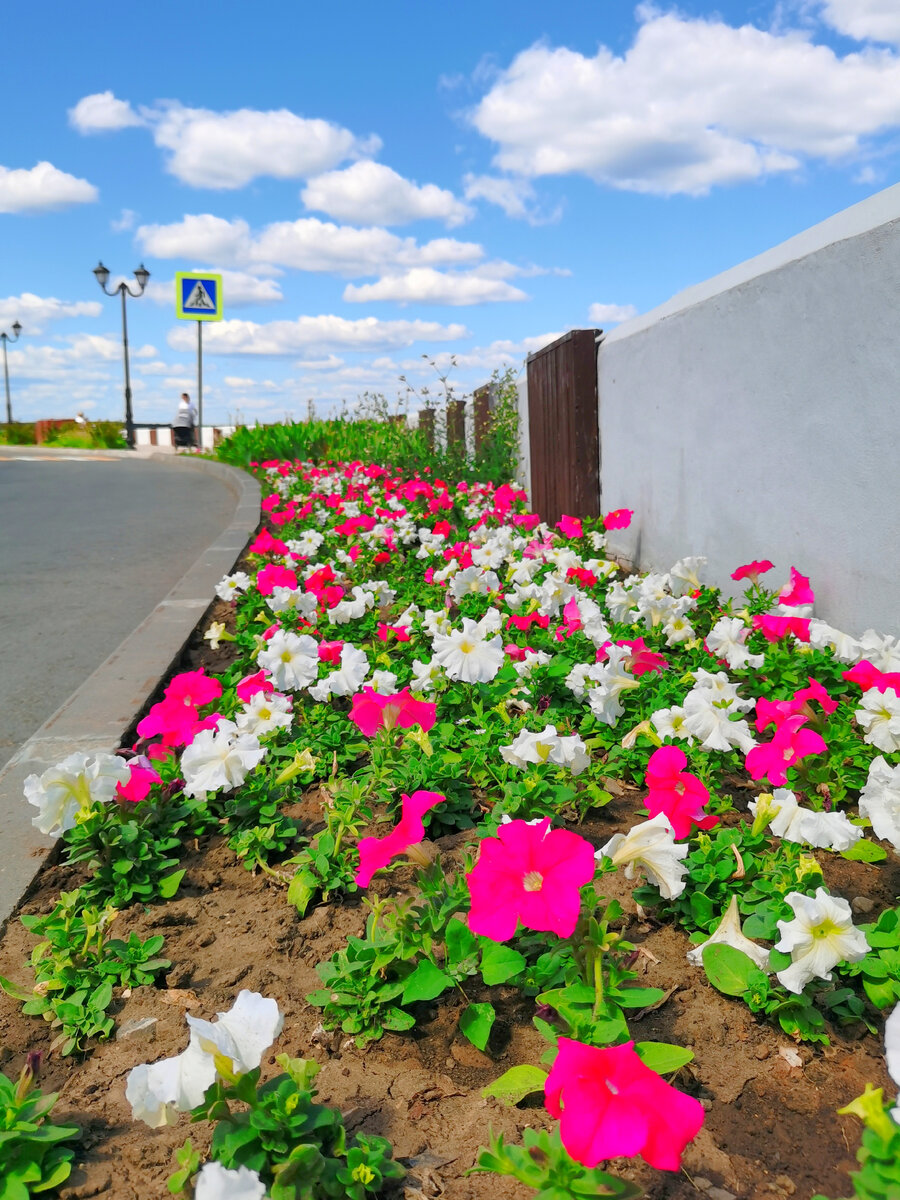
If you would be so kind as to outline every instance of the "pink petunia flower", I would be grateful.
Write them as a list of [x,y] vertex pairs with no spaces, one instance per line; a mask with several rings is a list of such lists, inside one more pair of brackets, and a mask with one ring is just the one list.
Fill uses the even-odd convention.
[[416,791],[410,796],[403,794],[401,798],[401,818],[390,834],[383,838],[370,837],[361,840],[358,846],[360,861],[359,869],[355,877],[356,884],[360,887],[367,887],[374,873],[386,866],[391,859],[422,840],[425,833],[422,816],[437,804],[447,800],[443,794],[425,791]]
[[379,639],[386,642],[394,638],[399,642],[406,642],[410,641],[410,634],[408,626],[398,625],[391,625],[384,623],[379,623],[377,627],[377,635]]
[[746,755],[745,767],[753,780],[767,778],[774,786],[784,786],[786,782],[786,771],[801,759],[827,750],[827,744],[819,734],[804,727],[808,717],[800,712],[784,719],[777,728],[771,742],[757,745],[750,749]]
[[265,671],[261,670],[253,674],[245,677],[236,684],[236,697],[244,703],[248,703],[254,695],[262,691],[274,691],[274,687]]
[[153,784],[163,782],[160,776],[149,764],[149,759],[142,760],[138,758],[129,761],[128,766],[130,773],[130,779],[124,785],[119,782],[116,786],[116,793],[119,798],[134,803],[138,803],[144,800],[149,793]]
[[794,607],[813,603],[815,598],[814,593],[810,586],[809,578],[801,575],[795,567],[791,566],[790,582],[779,591],[777,599],[779,604],[789,607]]
[[398,727],[406,729],[418,723],[426,733],[432,728],[436,719],[436,704],[416,699],[408,688],[389,696],[381,695],[370,687],[365,687],[353,696],[350,718],[366,737],[372,737],[382,727],[388,730]]
[[183,672],[173,677],[166,689],[164,695],[165,701],[178,702],[196,707],[200,707],[222,696],[222,687],[219,681],[206,675],[204,668],[191,672]]
[[824,713],[829,714],[834,712],[838,706],[838,701],[832,698],[825,688],[809,676],[809,686],[796,692],[793,697],[785,700],[771,701],[763,697],[758,698],[756,704],[756,728],[763,731],[770,723],[778,726],[786,719],[798,713],[804,713],[807,720],[814,716],[809,703],[814,700],[820,705]]
[[320,661],[327,662],[339,662],[341,658],[341,653],[345,643],[341,640],[324,641],[319,644],[318,649],[318,656]]
[[810,619],[793,616],[778,616],[770,614],[758,614],[753,616],[752,621],[753,628],[761,630],[767,640],[771,642],[777,641],[790,635],[794,635],[798,640],[807,643],[809,642]]
[[536,824],[517,819],[501,825],[496,836],[482,840],[477,864],[467,876],[471,899],[469,926],[473,932],[501,942],[513,936],[519,921],[531,930],[556,932],[560,937],[568,937],[574,932],[580,912],[580,888],[594,877],[595,865],[593,846],[578,835],[563,829],[550,830],[550,817]]
[[633,510],[623,509],[614,510],[603,517],[604,526],[608,530],[624,529],[629,527],[633,514]]
[[283,587],[291,589],[297,589],[298,581],[296,573],[288,567],[281,564],[268,564],[259,571],[256,578],[256,585],[260,595],[267,596],[272,595],[276,587]]
[[514,628],[520,631],[527,631],[532,625],[536,625],[538,628],[547,629],[549,625],[549,616],[535,612],[525,615],[512,615],[507,618],[507,628]]
[[863,659],[852,668],[843,673],[843,678],[849,682],[856,683],[864,693],[873,688],[883,693],[889,689],[894,689],[900,695],[900,672],[881,672],[871,661]]
[[703,807],[709,799],[709,791],[697,776],[685,770],[687,759],[683,751],[674,746],[662,746],[649,759],[645,780],[649,793],[644,802],[652,819],[661,812],[670,820],[676,840],[683,840],[690,836],[693,827],[707,830],[719,823],[719,816],[704,813]]
[[288,546],[282,541],[273,537],[269,530],[263,529],[254,541],[248,548],[248,553],[260,555],[273,554],[288,554]]
[[774,565],[770,560],[755,560],[751,562],[738,567],[731,575],[732,580],[740,581],[748,577],[755,586],[758,582],[758,576],[773,569]]
[[565,538],[579,538],[583,536],[582,520],[564,514],[557,523],[557,527]]
[[679,1171],[683,1150],[701,1129],[705,1114],[700,1102],[674,1088],[642,1062],[630,1041],[618,1046],[597,1048],[560,1036],[557,1056],[545,1084],[545,1101],[548,1112],[560,1120],[560,1137],[569,1155],[590,1169],[606,1159],[640,1154],[653,1168]]

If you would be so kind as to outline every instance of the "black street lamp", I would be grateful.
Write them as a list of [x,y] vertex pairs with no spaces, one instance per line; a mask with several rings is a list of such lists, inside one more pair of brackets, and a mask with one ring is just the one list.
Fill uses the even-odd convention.
[[93,272],[104,293],[110,296],[120,293],[122,302],[122,319],[125,385],[125,422],[126,442],[130,450],[134,448],[135,441],[132,411],[132,399],[128,351],[126,308],[126,294],[135,298],[143,294],[151,273],[141,264],[134,272],[139,288],[138,292],[132,292],[124,280],[111,292],[106,286],[110,276],[109,270],[100,262]]
[[17,342],[22,327],[18,321],[17,321],[12,324],[13,336],[12,337],[4,331],[0,335],[3,345],[3,353],[7,423],[11,425],[12,419],[7,356],[7,341]]

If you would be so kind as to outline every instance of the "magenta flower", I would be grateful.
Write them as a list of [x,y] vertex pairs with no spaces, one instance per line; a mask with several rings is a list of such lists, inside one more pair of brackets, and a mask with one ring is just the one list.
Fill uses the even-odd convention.
[[869,661],[864,659],[857,663],[853,668],[843,672],[843,678],[849,682],[856,683],[864,693],[873,687],[882,693],[893,688],[900,696],[900,672],[882,672]]
[[561,937],[569,937],[575,930],[580,910],[580,888],[594,877],[595,865],[593,846],[584,839],[564,829],[549,830],[550,817],[535,824],[522,820],[513,820],[500,826],[496,836],[482,840],[478,861],[467,877],[471,899],[469,926],[472,931],[500,942],[512,937],[519,921],[530,929],[555,932]]
[[775,786],[785,786],[787,770],[801,759],[827,750],[827,744],[819,734],[804,727],[808,718],[805,714],[797,713],[783,720],[777,728],[771,742],[755,746],[746,754],[745,767],[753,780],[766,778]]
[[631,522],[633,511],[624,508],[615,510],[607,514],[603,517],[604,525],[607,530],[612,530],[628,528]]
[[165,700],[200,707],[222,696],[222,687],[219,681],[205,675],[204,668],[191,672],[183,672],[173,677],[166,689],[164,695]]
[[591,1169],[606,1159],[639,1154],[653,1167],[663,1170],[680,1170],[682,1152],[699,1131],[706,1115],[699,1101],[675,1089],[642,1062],[630,1042],[600,1049],[560,1036],[558,1053],[545,1084],[545,1103],[550,1114],[560,1120],[560,1137],[569,1155]]
[[422,817],[434,806],[447,800],[443,794],[425,791],[416,791],[410,796],[403,794],[401,798],[401,820],[385,838],[366,838],[360,841],[358,846],[360,862],[355,881],[360,888],[367,887],[374,873],[386,866],[391,859],[422,840],[425,833]]
[[298,585],[298,580],[295,572],[282,564],[273,563],[268,564],[259,571],[256,578],[256,585],[260,595],[271,596],[276,587],[282,587],[296,589]]
[[778,594],[778,603],[784,606],[793,607],[814,603],[814,593],[810,586],[809,578],[801,575],[795,567],[791,566],[790,582],[784,586]]
[[162,782],[160,775],[149,765],[149,760],[137,758],[129,761],[128,766],[130,773],[130,778],[126,784],[118,783],[116,787],[116,793],[119,798],[133,803],[138,803],[144,800],[149,793],[153,784]]
[[436,719],[436,704],[418,700],[412,694],[408,688],[389,696],[380,695],[370,687],[365,687],[353,697],[350,717],[366,737],[372,737],[382,727],[388,730],[398,727],[406,729],[418,723],[425,732],[432,728]]
[[254,695],[262,691],[273,691],[274,687],[266,671],[261,670],[240,680],[236,686],[236,697],[244,703],[248,703]]
[[814,715],[809,703],[814,700],[820,705],[824,713],[832,714],[838,706],[838,701],[833,699],[824,687],[809,676],[809,687],[798,690],[789,700],[771,701],[759,696],[756,705],[756,728],[761,731],[771,724],[778,726],[788,718],[802,712],[808,721]]
[[793,616],[778,616],[770,614],[753,615],[752,622],[753,628],[761,630],[767,640],[771,642],[775,642],[792,634],[800,641],[809,643],[809,637],[810,619]]
[[557,527],[565,538],[579,538],[583,536],[582,523],[580,519],[573,517],[564,514],[557,523]]
[[319,644],[318,651],[318,656],[321,662],[340,662],[342,649],[345,643],[341,640],[324,641]]
[[738,567],[732,574],[731,578],[736,581],[740,581],[748,577],[755,586],[758,582],[758,576],[773,569],[774,565],[770,560],[756,560]]
[[703,807],[709,799],[709,792],[698,777],[684,769],[688,761],[683,751],[674,746],[663,746],[654,752],[649,761],[645,778],[649,793],[644,802],[651,818],[663,812],[671,823],[677,841],[689,837],[693,827],[709,830],[719,822],[719,816],[705,813]]
[[273,537],[269,530],[263,529],[254,541],[248,548],[248,553],[260,555],[271,554],[288,554],[288,548],[286,543]]

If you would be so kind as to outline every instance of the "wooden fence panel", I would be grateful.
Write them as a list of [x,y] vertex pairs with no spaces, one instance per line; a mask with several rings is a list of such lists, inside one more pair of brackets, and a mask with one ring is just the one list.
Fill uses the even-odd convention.
[[487,442],[490,431],[490,386],[486,385],[475,390],[473,396],[473,407],[474,441],[476,454],[481,452]]
[[466,404],[464,400],[452,400],[447,403],[446,430],[447,446],[448,450],[454,445],[465,451],[465,410]]
[[582,517],[594,517],[600,515],[599,464],[599,438],[596,343],[600,330],[574,330],[527,358],[527,372],[531,463],[532,507],[547,523],[554,524],[564,514]]

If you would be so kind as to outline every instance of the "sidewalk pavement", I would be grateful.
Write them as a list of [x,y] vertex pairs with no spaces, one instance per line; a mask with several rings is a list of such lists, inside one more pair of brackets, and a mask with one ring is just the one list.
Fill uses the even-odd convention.
[[[194,629],[214,599],[215,584],[231,570],[259,524],[260,488],[254,479],[242,471],[192,455],[184,455],[185,469],[214,472],[235,497],[235,507],[228,524],[163,600],[55,712],[15,753],[0,775],[0,931],[34,879],[55,842],[32,827],[33,808],[24,800],[23,785],[28,774],[39,774],[76,751],[112,753],[146,701],[176,662]],[[0,447],[0,459],[6,450],[44,455],[132,456],[133,451],[82,451],[42,447]]]

